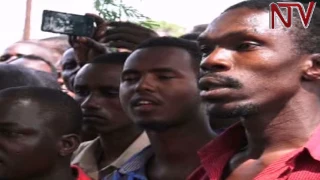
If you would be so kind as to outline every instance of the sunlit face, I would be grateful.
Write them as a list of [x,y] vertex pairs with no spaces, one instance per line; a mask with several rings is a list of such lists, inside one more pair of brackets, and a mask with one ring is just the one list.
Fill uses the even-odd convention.
[[76,96],[75,98],[81,105],[84,117],[84,126],[83,124],[84,131],[90,131],[95,133],[104,134],[109,133],[133,125],[133,123],[127,116],[124,112],[121,106],[119,98],[119,92],[120,78],[122,69],[122,65],[114,64],[87,64],[80,70],[76,76],[75,81],[74,87]]
[[173,126],[184,124],[186,119],[190,119],[187,116],[198,110],[200,103],[199,91],[197,85],[197,76],[191,64],[192,58],[186,50],[180,48],[170,47],[152,47],[138,50],[132,53],[126,61],[121,78],[120,93],[120,97],[123,108],[134,121],[137,124],[145,128],[156,130],[160,129],[165,130]]
[[237,8],[239,9],[230,10],[222,14],[210,24],[205,32],[200,35],[200,45],[204,55],[201,65],[201,70],[202,76],[200,79],[201,96],[207,104],[209,113],[211,117],[234,117],[248,115],[266,110],[273,106],[280,106],[296,93],[300,87],[302,70],[301,69],[301,56],[296,53],[293,40],[288,31],[281,29],[269,29],[269,13],[263,11],[251,10],[244,8]]
[[68,49],[63,55],[61,61],[62,71],[62,75],[64,82],[69,90],[73,90],[74,79],[76,75],[76,74],[80,68],[80,67],[76,61],[74,51],[73,49]]
[[0,102],[1,107],[0,112],[0,179],[30,179],[50,172],[57,160],[58,155],[58,144],[59,138],[53,134],[48,122],[45,118],[39,116],[41,109],[37,103],[33,103],[29,100],[17,101],[14,104],[1,97]]

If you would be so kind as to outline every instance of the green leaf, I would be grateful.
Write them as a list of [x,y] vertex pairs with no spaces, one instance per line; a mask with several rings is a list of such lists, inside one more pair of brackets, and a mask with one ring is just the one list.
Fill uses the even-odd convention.
[[94,7],[103,18],[111,20],[120,20],[125,18],[129,21],[143,21],[147,19],[147,17],[138,11],[138,10],[131,6],[129,6],[123,3],[123,0],[95,0],[94,3]]
[[[98,11],[99,15],[105,19],[112,21],[119,21],[125,19],[128,21],[139,24],[139,25],[152,29],[156,31],[160,31],[169,32],[171,36],[172,35],[178,36],[183,34],[185,29],[175,24],[170,23],[163,21],[154,21],[133,7],[125,4],[124,5],[123,0],[94,0],[94,6],[97,11]],[[143,0],[139,0],[140,3]]]

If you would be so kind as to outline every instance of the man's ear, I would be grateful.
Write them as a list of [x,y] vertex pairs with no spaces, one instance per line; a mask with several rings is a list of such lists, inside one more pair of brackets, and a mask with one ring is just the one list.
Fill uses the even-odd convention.
[[59,147],[59,154],[62,156],[67,156],[72,155],[72,154],[79,146],[81,142],[80,137],[79,135],[75,134],[70,134],[62,136],[58,145]]
[[320,54],[313,54],[309,56],[307,61],[305,62],[303,72],[303,77],[304,79],[309,81],[320,80]]

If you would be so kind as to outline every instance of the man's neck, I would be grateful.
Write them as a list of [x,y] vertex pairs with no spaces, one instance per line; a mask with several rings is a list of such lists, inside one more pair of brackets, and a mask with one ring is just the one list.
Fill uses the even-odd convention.
[[318,97],[309,94],[305,92],[302,92],[285,103],[277,107],[277,105],[270,106],[270,109],[264,108],[262,113],[255,116],[247,117],[241,121],[245,127],[248,143],[248,148],[247,150],[248,158],[253,159],[258,159],[273,154],[283,154],[302,147],[309,139],[313,132],[320,124],[320,105]]
[[[141,134],[142,130],[133,125],[125,128],[123,128],[113,132],[105,134],[100,134],[100,145],[101,143],[103,157],[102,158],[105,163],[104,164],[104,165],[110,163],[119,157]],[[101,158],[100,156],[99,159]]]
[[70,166],[69,167],[61,168],[62,167],[57,167],[56,170],[52,170],[51,173],[47,174],[44,174],[38,177],[33,177],[20,179],[23,180],[59,180],[77,180],[77,177],[75,177]]
[[[153,148],[155,155],[153,160],[148,164],[150,171],[154,172],[158,170],[159,173],[161,171],[165,173],[169,171],[178,172],[184,176],[191,173],[194,169],[200,165],[200,161],[197,155],[197,151],[207,143],[215,137],[215,133],[211,129],[208,121],[202,116],[198,116],[191,119],[186,124],[174,127],[165,131],[159,132],[152,131],[146,130]],[[172,178],[177,180],[178,178]]]

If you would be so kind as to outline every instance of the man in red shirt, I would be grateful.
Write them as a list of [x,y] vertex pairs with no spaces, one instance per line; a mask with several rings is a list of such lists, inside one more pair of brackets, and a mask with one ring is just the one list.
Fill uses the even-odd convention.
[[18,87],[14,88],[10,88],[0,91],[0,179],[5,180],[91,180],[78,167],[74,166],[70,168],[70,161],[72,153],[76,150],[80,143],[79,135],[81,128],[81,124],[82,114],[80,106],[69,96],[61,91],[52,89],[36,87]]
[[79,166],[77,166],[73,165],[72,168],[73,174],[75,178],[78,178],[75,180],[93,180],[86,174],[85,173]]
[[[288,30],[277,21],[275,30],[270,28],[269,4],[274,1],[268,0],[249,0],[230,7],[210,24],[204,33],[200,35],[199,39],[204,58],[201,63],[201,70],[202,74],[199,83],[202,98],[207,102],[207,110],[212,118],[224,118],[241,117],[241,122],[234,125],[220,136],[201,149],[199,153],[202,164],[188,179],[193,180],[218,180],[222,179],[233,180],[263,180],[286,179],[294,180],[301,179],[320,179],[320,93],[320,45],[320,8],[315,8],[309,27],[305,29],[302,25],[298,13],[294,12],[293,25]],[[308,4],[304,4],[306,10]]]

